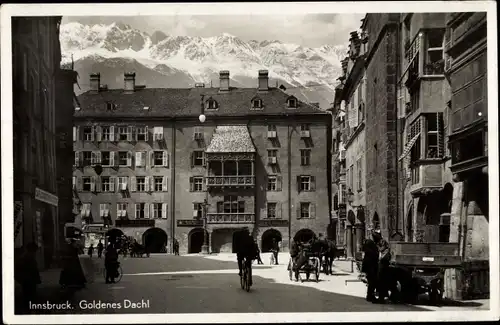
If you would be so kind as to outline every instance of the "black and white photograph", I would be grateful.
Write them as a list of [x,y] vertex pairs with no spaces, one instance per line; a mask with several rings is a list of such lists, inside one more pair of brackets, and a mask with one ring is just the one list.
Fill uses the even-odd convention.
[[49,4],[1,5],[1,83],[3,318],[5,323],[163,323],[445,321],[496,320],[499,316],[498,107],[497,30],[496,2],[490,1],[412,2],[353,2],[102,4]]

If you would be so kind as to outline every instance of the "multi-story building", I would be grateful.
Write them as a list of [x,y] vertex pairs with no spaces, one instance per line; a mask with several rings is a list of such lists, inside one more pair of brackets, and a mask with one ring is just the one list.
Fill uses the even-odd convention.
[[361,30],[366,39],[365,56],[365,71],[366,95],[365,108],[365,159],[369,162],[366,166],[366,193],[365,197],[366,203],[365,215],[368,228],[380,228],[383,236],[389,239],[394,239],[396,235],[400,234],[398,215],[398,182],[397,145],[398,141],[397,126],[397,82],[399,13],[370,13],[365,16],[362,23]]
[[366,98],[365,61],[365,53],[366,37],[360,38],[357,32],[351,32],[350,43],[348,57],[344,59],[344,67],[347,63],[345,74],[341,77],[342,87],[335,94],[335,102],[340,102],[342,107],[346,110],[347,126],[343,130],[345,141],[343,145],[345,152],[346,197],[345,201],[347,215],[345,229],[347,256],[353,257],[356,252],[361,251],[366,230],[364,209],[366,205],[366,184],[364,171],[366,167],[365,156],[365,102]]
[[489,296],[489,222],[488,157],[487,52],[487,28],[485,11],[475,13],[451,13],[447,15],[447,34],[445,47],[446,55],[446,72],[450,80],[451,88],[451,103],[448,107],[450,118],[448,124],[449,144],[451,151],[450,169],[453,174],[453,196],[451,200],[451,218],[450,241],[459,242],[464,262],[464,269],[463,280],[464,286],[458,288],[456,295],[465,298]]
[[446,133],[448,129],[447,106],[450,99],[450,88],[444,74],[444,40],[446,24],[444,13],[416,13],[402,15],[400,45],[403,50],[400,56],[402,73],[399,82],[399,115],[404,118],[404,149],[398,160],[402,162],[401,170],[405,180],[403,212],[406,241],[425,242],[448,242],[450,234],[450,221],[451,203],[453,192],[452,177],[448,167],[449,155],[446,149]]
[[[286,250],[292,237],[306,237],[326,231],[330,221],[331,117],[328,113],[268,85],[268,71],[259,71],[257,88],[240,88],[230,87],[229,71],[220,71],[220,88],[206,88],[202,83],[191,89],[151,89],[135,85],[135,73],[125,73],[124,89],[108,89],[100,84],[100,74],[91,75],[91,89],[78,97],[80,105],[75,112],[74,148],[75,152],[74,186],[82,203],[82,217],[89,223],[103,224],[108,227],[107,236],[122,234],[134,237],[155,252],[168,243],[170,248],[174,238],[179,242],[181,252],[200,252],[206,238],[212,252],[231,251],[234,232],[245,226],[249,227],[264,251],[268,250],[273,238],[277,238]],[[203,113],[207,121],[198,118]]]
[[59,38],[59,28],[61,17],[16,17],[12,19],[13,101],[14,180],[15,220],[15,242],[16,252],[31,241],[39,246],[38,261],[41,268],[48,268],[55,262],[61,239],[58,216],[58,187],[57,180],[59,175],[56,169],[57,138],[56,133],[56,116],[64,111],[65,107],[59,107],[56,103],[61,56]]

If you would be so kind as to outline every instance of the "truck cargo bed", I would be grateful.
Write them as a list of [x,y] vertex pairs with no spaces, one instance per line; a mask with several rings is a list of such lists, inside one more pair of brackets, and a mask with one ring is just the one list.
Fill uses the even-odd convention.
[[395,264],[401,265],[423,267],[459,267],[461,264],[461,258],[459,254],[459,243],[423,243],[401,242],[390,242],[391,252],[391,262]]

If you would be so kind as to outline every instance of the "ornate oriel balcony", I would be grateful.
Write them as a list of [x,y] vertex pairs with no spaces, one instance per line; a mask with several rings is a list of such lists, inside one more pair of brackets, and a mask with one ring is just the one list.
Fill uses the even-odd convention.
[[236,175],[238,176],[207,176],[207,187],[215,187],[236,186],[240,186],[253,187],[255,184],[255,176],[242,176]]
[[207,213],[207,224],[226,224],[237,223],[235,224],[244,223],[253,223],[255,220],[255,213]]

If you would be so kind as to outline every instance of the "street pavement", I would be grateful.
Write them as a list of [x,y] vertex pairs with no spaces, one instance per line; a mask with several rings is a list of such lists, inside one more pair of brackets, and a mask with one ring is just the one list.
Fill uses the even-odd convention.
[[[345,280],[354,280],[356,276],[342,269],[351,268],[345,262],[337,261],[342,267],[336,266],[333,277],[321,274],[319,282],[293,282],[289,280],[286,265],[288,261],[286,254],[280,257],[282,265],[269,266],[269,258],[263,257],[264,265],[254,265],[253,278],[254,285],[248,293],[240,288],[234,254],[220,254],[211,256],[189,255],[185,256],[153,255],[149,258],[126,258],[121,261],[124,275],[121,281],[115,284],[105,284],[103,273],[103,261],[94,257],[91,261],[85,256],[81,257],[85,265],[93,264],[93,271],[86,267],[88,282],[87,288],[76,292],[72,299],[72,309],[68,311],[52,311],[52,313],[102,314],[143,313],[225,313],[296,312],[343,312],[404,311],[427,311],[432,309],[425,306],[415,306],[390,304],[380,305],[367,302],[364,298],[366,288],[363,283],[355,282],[346,284]],[[107,303],[103,307],[97,303]]]

